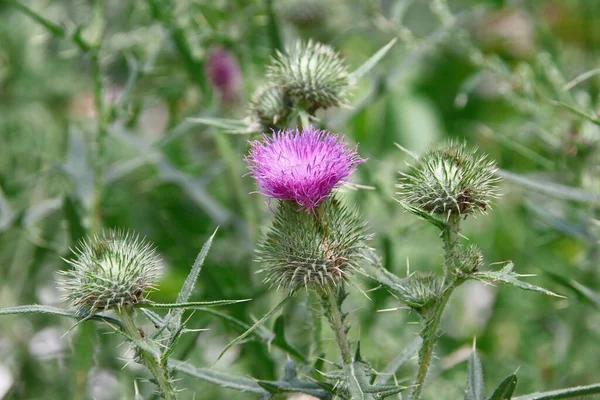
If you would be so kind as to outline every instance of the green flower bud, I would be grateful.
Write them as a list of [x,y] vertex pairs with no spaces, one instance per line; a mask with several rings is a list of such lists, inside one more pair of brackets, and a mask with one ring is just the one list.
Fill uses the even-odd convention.
[[395,286],[394,294],[404,303],[422,314],[441,296],[443,288],[443,282],[441,278],[431,273],[416,272],[408,277],[403,279],[403,284]]
[[432,215],[438,214],[448,216],[452,214],[467,215],[479,211],[483,213],[487,211],[491,201],[499,196],[497,185],[499,178],[495,177],[493,173],[497,170],[495,162],[488,159],[486,155],[476,155],[476,149],[466,149],[465,144],[453,141],[443,147],[426,152],[406,173],[400,173],[400,183],[396,185],[398,189],[399,201],[409,209],[414,208]]
[[264,128],[272,128],[277,126],[281,122],[285,122],[291,110],[291,101],[285,95],[281,87],[267,86],[258,90],[253,97],[250,103],[250,116],[253,121],[258,123]]
[[287,50],[285,54],[278,53],[268,70],[267,75],[270,79],[298,104],[311,114],[318,109],[341,105],[346,102],[347,95],[350,85],[348,68],[340,55],[329,46],[311,41],[306,44],[297,41],[296,46]]
[[133,234],[116,231],[108,231],[82,242],[77,249],[73,250],[77,259],[69,260],[65,259],[73,268],[59,273],[63,276],[58,283],[65,293],[65,299],[69,301],[74,308],[94,312],[123,307],[132,306],[144,300],[148,292],[154,289],[152,285],[159,276],[160,266],[160,259],[151,245]]
[[368,238],[365,229],[365,225],[359,218],[356,212],[350,210],[332,197],[321,202],[310,214],[300,209],[296,203],[289,201],[280,201],[271,227],[264,239],[259,245],[257,251],[257,261],[264,265],[261,271],[266,274],[265,281],[284,289],[296,290],[302,287],[317,287],[327,290],[338,285],[348,278],[354,270],[358,269],[361,261],[366,258],[363,251],[367,249],[365,242]]

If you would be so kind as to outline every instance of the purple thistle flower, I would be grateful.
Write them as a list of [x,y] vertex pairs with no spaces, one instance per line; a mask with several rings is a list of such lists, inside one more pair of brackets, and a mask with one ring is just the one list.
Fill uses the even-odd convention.
[[211,83],[220,93],[224,101],[232,101],[236,99],[241,83],[241,74],[239,65],[234,55],[225,49],[220,47],[214,47],[209,50],[205,66],[205,73]]
[[359,158],[355,148],[351,149],[345,141],[336,135],[323,130],[318,130],[312,127],[301,130],[285,130],[274,133],[271,137],[265,136],[263,141],[250,141],[250,153],[245,159],[252,176],[256,179],[260,193],[271,198],[294,201],[308,212],[315,207],[330,194],[332,190],[347,180],[348,176],[353,173],[358,165],[367,160]]

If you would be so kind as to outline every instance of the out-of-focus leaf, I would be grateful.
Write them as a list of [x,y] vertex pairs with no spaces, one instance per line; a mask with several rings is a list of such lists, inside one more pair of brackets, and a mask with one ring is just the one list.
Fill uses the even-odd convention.
[[74,399],[84,399],[86,395],[88,380],[88,374],[93,365],[94,341],[94,331],[92,326],[88,324],[79,324],[73,343],[73,356],[70,361],[72,364],[72,368],[74,380]]
[[485,387],[482,366],[476,351],[476,343],[474,339],[472,352],[468,362],[467,371],[467,381],[465,393],[465,400],[485,400]]
[[394,45],[398,41],[395,37],[394,39],[380,49],[372,56],[354,71],[350,73],[349,78],[350,82],[355,82],[357,81],[375,67],[383,58]]
[[308,363],[308,361],[300,351],[288,343],[285,337],[285,329],[284,316],[279,316],[276,320],[274,325],[274,329],[275,336],[272,343],[281,349],[287,352],[294,358],[300,360],[305,363]]
[[239,391],[255,393],[265,395],[269,394],[257,382],[252,379],[232,376],[212,369],[204,368],[198,368],[185,362],[176,360],[168,359],[168,366],[175,370],[185,374],[220,386],[226,388],[234,389]]
[[14,219],[15,215],[5,197],[1,187],[0,188],[0,231],[6,230],[11,226]]
[[84,238],[85,234],[85,229],[82,224],[80,214],[75,202],[70,196],[65,196],[63,199],[63,208],[68,227],[70,238],[70,243],[74,245]]
[[577,399],[587,395],[600,394],[600,383],[591,385],[568,388],[545,392],[538,392],[513,398],[513,400],[544,400],[567,399]]
[[511,400],[513,394],[517,384],[518,380],[516,374],[512,374],[505,378],[499,385],[495,390],[488,400]]
[[544,181],[527,177],[504,170],[499,169],[496,173],[496,175],[504,179],[536,191],[544,193],[554,197],[566,200],[575,201],[592,205],[600,206],[600,194],[587,192],[580,189],[563,185],[548,181]]
[[62,166],[62,170],[70,179],[74,186],[74,190],[77,197],[80,202],[87,207],[90,204],[93,191],[93,173],[88,161],[88,150],[82,133],[71,125],[68,132],[68,145],[65,160]]
[[418,351],[421,346],[422,342],[421,336],[416,336],[408,345],[404,350],[381,371],[378,375],[376,380],[374,384],[386,384],[401,366],[407,361]]
[[514,264],[509,262],[499,271],[478,272],[470,276],[471,279],[475,279],[484,282],[494,283],[500,281],[517,287],[525,290],[537,292],[552,296],[564,298],[564,296],[559,295],[541,287],[530,284],[519,280],[520,277],[529,276],[527,275],[521,275],[513,272]]
[[553,280],[565,287],[572,290],[577,293],[579,297],[600,308],[600,293],[596,292],[589,288],[572,279],[567,278],[553,272],[549,271],[545,271]]
[[249,134],[253,132],[248,129],[248,125],[244,121],[232,119],[215,118],[207,117],[195,117],[193,118],[188,118],[187,120],[193,123],[215,127],[222,129],[226,132],[230,133],[241,134]]
[[282,308],[285,304],[292,296],[292,294],[290,294],[287,296],[271,310],[266,314],[258,321],[242,334],[229,343],[221,352],[215,362],[219,361],[221,358],[230,348],[238,343],[248,336],[255,330],[259,327],[269,318]]

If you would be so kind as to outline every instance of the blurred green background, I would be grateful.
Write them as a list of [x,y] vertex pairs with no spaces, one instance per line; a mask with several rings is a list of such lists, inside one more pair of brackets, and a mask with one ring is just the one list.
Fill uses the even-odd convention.
[[[0,0],[0,307],[31,303],[63,305],[54,283],[73,244],[69,216],[80,214],[86,227],[93,200],[94,160],[89,151],[98,127],[94,95],[100,87],[106,128],[101,217],[103,226],[133,229],[155,243],[164,260],[165,273],[151,299],[165,303],[174,299],[204,241],[220,226],[193,298],[199,300],[250,298],[254,299],[222,310],[248,323],[266,313],[282,296],[264,285],[252,257],[255,242],[272,214],[263,197],[251,193],[255,188],[243,162],[248,140],[260,134],[231,134],[190,121],[188,117],[246,118],[251,94],[266,81],[264,71],[276,47],[309,37],[334,46],[354,69],[395,36],[400,40],[382,61],[353,91],[349,106],[320,113],[321,125],[359,144],[360,156],[370,159],[355,173],[354,182],[371,188],[341,192],[361,210],[375,236],[373,244],[388,269],[403,277],[408,259],[412,270],[437,271],[443,258],[436,229],[404,212],[393,199],[397,172],[409,158],[394,146],[395,142],[417,153],[448,138],[460,138],[488,153],[509,176],[502,185],[503,195],[489,215],[466,221],[464,235],[483,249],[487,263],[513,260],[519,273],[538,275],[528,280],[568,297],[562,300],[512,288],[467,284],[456,292],[444,317],[437,356],[425,393],[427,399],[463,398],[468,356],[475,336],[490,392],[503,378],[518,369],[520,394],[600,381],[600,216],[599,126],[552,101],[565,102],[592,117],[599,108],[600,74],[578,82],[570,80],[600,65],[600,2],[591,0],[481,1],[456,0],[334,1],[147,0],[143,1],[22,0],[22,4],[66,30],[66,38],[53,35],[12,1]],[[0,399],[133,399],[134,377],[145,375],[117,336],[100,324],[85,324],[63,337],[72,322],[43,316],[0,318]],[[383,289],[369,292],[370,301],[353,288],[344,308],[350,312],[350,338],[361,341],[362,352],[377,370],[383,369],[418,333],[417,316],[406,311],[375,312],[401,305]],[[196,311],[188,326],[211,330],[183,337],[174,356],[200,366],[210,366],[223,347],[241,332],[212,316]],[[263,342],[251,341],[234,347],[214,368],[263,380],[281,377],[286,353]],[[228,49],[240,64],[242,85],[234,101],[222,101],[203,72],[208,50],[216,45]],[[315,329],[307,311],[317,304],[303,292],[283,312],[288,341],[309,354]],[[182,399],[245,399],[254,397],[181,376]],[[70,38],[80,36],[92,44],[103,38],[98,57],[101,80],[94,79],[93,61]],[[338,354],[327,325],[322,327],[327,360],[337,361]],[[397,374],[399,382],[408,384],[414,376],[414,359]],[[358,275],[356,285],[364,290],[376,288],[376,283]],[[140,390],[150,399],[151,384],[139,383]]]

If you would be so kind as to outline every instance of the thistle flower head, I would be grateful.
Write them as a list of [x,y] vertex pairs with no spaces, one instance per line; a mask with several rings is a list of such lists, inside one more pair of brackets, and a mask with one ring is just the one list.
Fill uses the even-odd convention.
[[76,259],[65,261],[71,265],[72,269],[60,272],[62,276],[59,284],[65,292],[65,299],[71,302],[73,307],[94,312],[128,306],[132,306],[143,300],[149,291],[154,289],[152,285],[159,276],[160,259],[151,245],[133,234],[116,231],[108,231],[82,242],[77,249],[73,250]]
[[272,226],[257,249],[257,261],[263,265],[262,271],[266,274],[265,281],[280,288],[294,290],[304,287],[318,287],[326,290],[336,286],[348,278],[354,270],[358,269],[361,261],[365,259],[366,242],[369,238],[364,224],[355,211],[349,209],[337,200],[330,198],[321,203],[314,214],[299,212],[293,203],[285,201],[279,203]]
[[268,128],[275,126],[286,119],[291,110],[291,105],[289,100],[285,95],[283,91],[280,87],[268,86],[267,87],[259,89],[253,97],[250,103],[250,110],[251,118],[257,122],[263,127]]
[[267,73],[268,77],[288,95],[307,111],[311,113],[320,108],[327,108],[333,106],[338,106],[345,103],[350,84],[348,70],[343,58],[329,46],[311,41],[306,44],[297,41],[295,47],[287,49],[286,54],[278,53],[275,58]]
[[205,65],[205,74],[210,82],[220,93],[224,100],[229,101],[236,99],[241,82],[241,74],[239,65],[234,55],[225,49],[220,47],[214,47],[209,50]]
[[400,173],[400,182],[397,184],[399,199],[402,204],[428,213],[448,216],[452,214],[467,215],[477,211],[485,212],[490,204],[491,200],[499,196],[497,184],[500,180],[493,175],[497,168],[495,162],[488,159],[486,155],[476,155],[476,149],[467,149],[464,143],[456,142],[451,142],[444,146],[427,152],[405,173]]
[[355,149],[349,148],[347,143],[334,134],[328,132],[315,129],[311,127],[301,130],[288,130],[276,132],[270,137],[265,136],[263,141],[250,141],[250,153],[245,159],[252,176],[256,179],[260,193],[271,198],[294,201],[308,212],[327,197],[334,188],[346,181],[349,175],[356,169],[357,165],[365,161],[359,158]]

